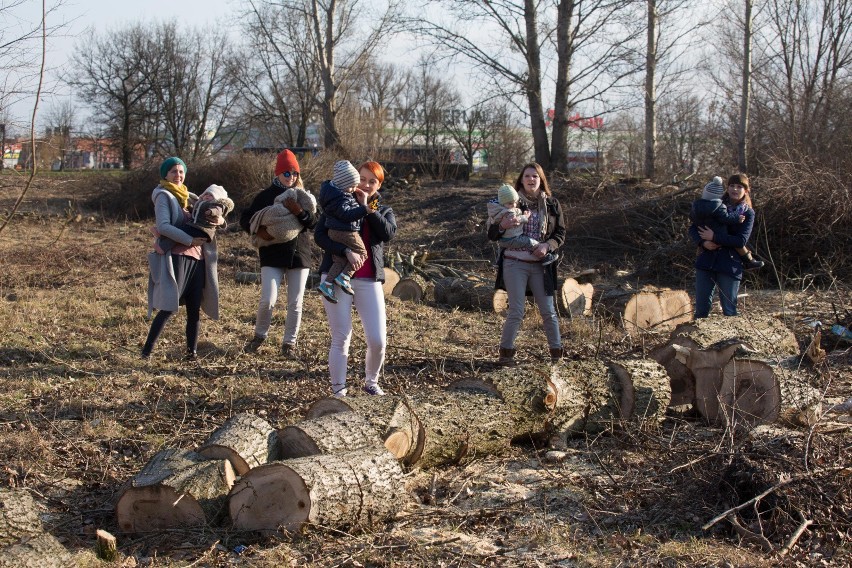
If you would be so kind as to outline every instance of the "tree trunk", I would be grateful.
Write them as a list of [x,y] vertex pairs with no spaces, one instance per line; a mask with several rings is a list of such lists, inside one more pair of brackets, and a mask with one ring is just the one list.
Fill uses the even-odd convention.
[[608,366],[612,373],[613,381],[613,394],[608,405],[611,409],[612,418],[622,421],[635,421],[639,423],[652,423],[662,421],[671,400],[671,390],[668,376],[664,367],[655,361],[647,359],[618,359],[610,362]]
[[656,139],[656,94],[655,89],[656,85],[657,43],[657,34],[658,14],[656,8],[656,0],[646,0],[647,4],[646,68],[645,85],[645,118],[644,157],[644,176],[652,181],[655,177]]
[[544,113],[544,108],[542,100],[540,43],[538,38],[539,28],[537,22],[537,16],[538,4],[532,0],[524,0],[525,41],[526,53],[526,77],[525,88],[529,111],[533,141],[535,161],[546,170],[550,170],[551,166],[550,151]]
[[419,419],[412,410],[410,400],[399,397],[387,396],[383,397],[346,397],[342,399],[331,397],[321,399],[312,404],[306,413],[306,420],[316,419],[339,412],[356,412],[366,419],[382,439],[385,447],[398,459],[408,465],[415,463],[422,453],[425,441],[425,431]]
[[383,292],[385,298],[389,297],[393,292],[394,288],[401,279],[399,273],[392,268],[386,267],[384,268],[385,280],[382,286]]
[[463,309],[489,311],[495,308],[493,284],[479,282],[460,278],[448,277],[436,281],[434,291],[435,303]]
[[0,568],[66,568],[72,565],[72,555],[54,536],[48,533],[41,533],[31,538],[0,549]]
[[594,288],[591,284],[579,284],[574,278],[567,278],[557,286],[556,295],[557,307],[561,315],[573,318],[582,316],[591,315],[592,303]]
[[745,0],[745,10],[743,24],[743,51],[741,93],[740,109],[737,133],[737,157],[739,172],[748,172],[748,160],[747,162],[749,116],[751,89],[753,20],[752,16],[753,0]]
[[226,459],[230,461],[237,475],[243,475],[251,468],[278,459],[278,439],[276,431],[267,421],[253,414],[247,413],[241,413],[233,416],[213,432],[197,451],[201,455],[208,459]]
[[200,454],[183,450],[166,449],[156,454],[131,481],[130,485],[122,494],[116,506],[116,517],[120,529],[125,532],[143,532],[181,527],[214,525],[221,521],[227,512],[227,497],[236,477],[230,462],[226,460],[205,460]]
[[400,279],[392,291],[392,295],[397,297],[404,301],[411,301],[417,303],[425,301],[428,288],[426,280],[418,275],[414,274]]
[[381,442],[378,431],[361,415],[354,412],[342,412],[302,421],[279,430],[278,437],[280,441],[280,455],[283,460],[322,454],[326,454],[379,446]]
[[270,463],[251,470],[234,485],[230,495],[230,514],[235,528],[239,530],[275,531],[281,530],[296,532],[309,523],[331,528],[364,525],[394,516],[408,499],[403,482],[403,474],[396,459],[383,448],[369,448],[338,454],[326,454]]
[[29,539],[42,533],[43,529],[39,514],[39,506],[27,490],[19,489],[6,489],[0,488],[0,547],[9,546],[21,540]]
[[644,332],[670,329],[676,325],[691,319],[691,302],[686,291],[663,289],[647,286],[639,290],[617,288],[613,289],[601,289],[599,296],[595,299],[596,305],[600,306],[604,312],[621,321],[626,331],[633,336]]

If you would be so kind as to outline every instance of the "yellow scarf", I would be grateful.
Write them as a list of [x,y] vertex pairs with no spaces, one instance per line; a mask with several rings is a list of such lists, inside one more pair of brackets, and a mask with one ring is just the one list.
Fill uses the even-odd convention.
[[185,185],[172,183],[165,180],[161,180],[159,185],[174,195],[183,209],[187,209],[189,198],[189,190]]

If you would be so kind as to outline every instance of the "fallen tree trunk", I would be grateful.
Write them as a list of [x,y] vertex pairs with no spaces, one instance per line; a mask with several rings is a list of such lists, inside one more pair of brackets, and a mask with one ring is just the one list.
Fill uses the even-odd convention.
[[591,315],[594,287],[589,283],[581,284],[572,278],[567,278],[558,284],[556,292],[557,307],[561,315],[572,318],[577,317]]
[[251,468],[278,459],[278,440],[276,430],[265,420],[253,414],[247,413],[241,413],[233,416],[213,432],[197,451],[201,455],[208,459],[226,459],[230,461],[237,475],[243,475]]
[[384,269],[385,279],[384,284],[383,282],[382,287],[385,298],[389,297],[392,293],[395,287],[401,278],[398,272],[392,268],[386,267]]
[[6,547],[22,540],[32,538],[42,533],[43,529],[39,514],[39,508],[29,491],[21,489],[10,489],[0,488],[0,547]]
[[391,517],[396,514],[407,500],[402,471],[396,459],[383,448],[369,448],[344,453],[319,455],[275,462],[252,469],[235,484],[230,495],[230,516],[237,530],[276,531],[282,530],[296,532],[309,523],[333,528],[364,525]]
[[333,453],[370,447],[379,447],[381,441],[375,428],[360,414],[353,412],[342,412],[302,421],[279,430],[278,435],[280,442],[280,455],[283,460],[322,454]]
[[0,548],[0,568],[66,568],[72,565],[72,555],[54,536],[46,532],[42,532],[30,538],[5,547]]
[[304,418],[310,420],[341,412],[355,412],[361,415],[373,428],[381,438],[384,446],[398,459],[408,465],[415,463],[422,453],[425,440],[425,431],[422,424],[411,408],[410,400],[399,397],[386,396],[384,397],[350,397],[340,398],[330,397],[321,399],[313,403],[308,409]]
[[425,301],[427,293],[429,287],[425,279],[419,275],[413,274],[413,275],[400,279],[392,291],[392,295],[399,298],[404,301],[411,301],[417,303]]
[[663,420],[671,399],[671,389],[665,368],[654,360],[644,359],[617,359],[609,362],[608,367],[611,374],[611,395],[605,407],[588,419],[591,426],[587,426],[586,431],[593,431],[597,424],[606,424],[615,420],[624,425],[630,421],[641,425],[657,423]]
[[199,454],[184,450],[166,449],[155,455],[132,480],[119,499],[116,506],[116,516],[119,527],[125,532],[142,532],[180,527],[214,525],[220,522],[227,513],[227,497],[236,477],[230,462],[226,460],[207,460]]
[[435,303],[470,310],[484,310],[489,311],[494,309],[494,289],[493,284],[485,282],[451,277],[436,280],[434,284],[434,293]]
[[594,304],[600,307],[602,312],[621,322],[627,332],[633,336],[645,332],[671,329],[678,324],[690,320],[692,316],[691,303],[687,291],[662,289],[651,286],[646,286],[639,290],[620,288],[611,288],[595,289]]

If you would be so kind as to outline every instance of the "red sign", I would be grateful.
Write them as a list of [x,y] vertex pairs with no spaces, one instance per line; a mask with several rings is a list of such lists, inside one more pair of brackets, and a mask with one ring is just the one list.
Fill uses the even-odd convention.
[[[599,129],[603,127],[603,123],[604,121],[602,117],[590,117],[584,118],[578,112],[568,117],[568,125],[570,128],[585,129]],[[551,126],[555,115],[554,109],[547,109],[547,115],[546,126]]]

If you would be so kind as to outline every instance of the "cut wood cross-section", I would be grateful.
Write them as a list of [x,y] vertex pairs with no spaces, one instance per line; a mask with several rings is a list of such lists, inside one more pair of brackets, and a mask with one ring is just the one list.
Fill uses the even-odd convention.
[[230,461],[237,475],[244,475],[250,468],[278,459],[278,440],[276,430],[265,420],[251,413],[240,413],[231,417],[221,426],[213,432],[197,451],[201,455],[208,459],[226,459]]

